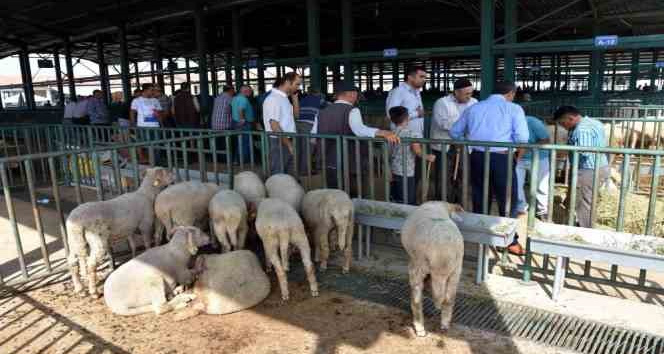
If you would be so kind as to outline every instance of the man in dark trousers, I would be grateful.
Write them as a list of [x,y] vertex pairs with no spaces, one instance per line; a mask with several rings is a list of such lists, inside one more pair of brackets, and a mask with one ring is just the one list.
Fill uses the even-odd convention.
[[[399,139],[393,132],[369,127],[364,124],[360,110],[355,106],[359,96],[359,89],[351,84],[344,82],[338,82],[335,86],[336,101],[320,111],[312,129],[312,134],[326,134],[363,137],[383,137],[391,143],[398,143]],[[341,188],[343,184],[337,177],[337,172],[343,169],[344,164],[342,159],[341,165],[337,165],[337,152],[336,141],[332,139],[325,139],[325,162],[327,188]],[[360,160],[361,170],[357,171],[356,159],[361,156],[356,156],[354,143],[348,145],[348,153],[349,159],[348,164],[351,175],[350,179],[351,183],[350,190],[352,195],[358,195],[360,191],[355,184],[357,180],[357,173],[364,173],[364,177],[368,176],[365,166],[366,160],[366,153],[359,153],[365,158]],[[367,146],[366,143],[360,145],[360,151],[367,151]],[[364,190],[368,189],[365,185]]]

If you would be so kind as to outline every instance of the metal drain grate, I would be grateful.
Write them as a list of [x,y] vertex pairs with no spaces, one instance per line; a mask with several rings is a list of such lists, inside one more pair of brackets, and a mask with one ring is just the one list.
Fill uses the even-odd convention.
[[[453,323],[479,329],[493,331],[538,342],[547,345],[564,348],[588,354],[664,354],[664,338],[644,332],[626,329],[598,322],[585,320],[577,317],[559,314],[511,303],[498,301],[484,297],[475,297],[458,293],[454,312]],[[318,279],[322,288],[335,291],[373,302],[395,307],[410,312],[410,290],[407,283],[399,280],[373,276],[366,274],[354,273],[343,275],[333,269],[318,275]],[[429,297],[424,298],[424,312],[428,317],[440,314]],[[297,271],[291,271],[291,277],[300,281],[305,279],[301,267],[296,267]]]

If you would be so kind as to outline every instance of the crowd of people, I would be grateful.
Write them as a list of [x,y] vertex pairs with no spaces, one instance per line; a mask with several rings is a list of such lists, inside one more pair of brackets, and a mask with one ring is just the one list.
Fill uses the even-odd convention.
[[[107,125],[116,122],[125,126],[149,127],[208,128],[219,131],[233,130],[246,132],[264,130],[268,133],[269,153],[269,168],[272,174],[292,172],[296,168],[303,173],[308,168],[325,169],[327,187],[332,188],[340,187],[339,172],[344,165],[349,167],[351,193],[357,195],[361,191],[358,182],[368,185],[368,144],[349,139],[347,161],[339,162],[344,156],[337,156],[337,139],[326,140],[324,155],[320,145],[323,139],[293,138],[281,133],[294,133],[351,136],[363,138],[385,138],[390,145],[391,200],[402,203],[416,204],[417,184],[423,181],[422,170],[430,171],[434,197],[456,203],[462,203],[461,187],[464,164],[460,160],[462,148],[453,142],[465,140],[498,143],[494,146],[467,146],[469,157],[469,175],[473,212],[491,213],[491,203],[495,198],[500,216],[518,217],[534,207],[537,218],[547,218],[550,175],[549,151],[542,149],[535,155],[528,149],[517,149],[510,165],[509,148],[500,143],[533,144],[548,144],[552,141],[545,122],[536,117],[526,115],[522,107],[516,103],[517,88],[512,82],[496,82],[491,96],[479,102],[474,96],[476,92],[471,81],[463,78],[454,81],[452,93],[439,98],[430,110],[432,116],[428,118],[420,95],[427,78],[424,67],[413,66],[406,70],[404,81],[388,92],[385,105],[390,131],[367,126],[357,105],[361,95],[358,88],[344,81],[335,83],[333,99],[329,101],[317,90],[310,88],[305,95],[300,90],[303,78],[295,72],[287,73],[276,79],[272,89],[255,97],[252,86],[242,85],[237,93],[233,86],[224,86],[221,93],[212,100],[212,112],[206,124],[202,119],[199,98],[192,94],[188,83],[183,83],[173,97],[167,97],[159,86],[145,83],[128,104],[123,102],[121,93],[113,94],[109,107],[104,104],[103,93],[97,89],[92,96],[72,99],[65,108],[65,123]],[[569,145],[604,148],[607,144],[602,123],[584,116],[573,106],[559,107],[554,116],[555,122],[569,131]],[[608,178],[608,164],[605,154],[579,153],[576,214],[579,226],[591,227],[590,215],[594,169],[597,163],[600,179]],[[242,135],[235,141],[234,163],[246,163],[254,151],[252,135]],[[536,176],[530,175],[530,183],[535,185],[536,203],[530,206],[524,184],[536,158],[539,162]],[[401,139],[415,139],[425,137],[447,140],[446,144],[430,143],[430,151],[418,142],[401,143]],[[489,196],[484,196],[485,164],[488,160],[488,176]],[[516,242],[509,249],[514,253],[523,254],[523,247]],[[430,130],[425,133],[426,119],[430,119]],[[216,145],[225,147],[225,139],[220,139]],[[441,160],[445,157],[447,161],[445,172]],[[448,177],[443,186],[443,173]]]

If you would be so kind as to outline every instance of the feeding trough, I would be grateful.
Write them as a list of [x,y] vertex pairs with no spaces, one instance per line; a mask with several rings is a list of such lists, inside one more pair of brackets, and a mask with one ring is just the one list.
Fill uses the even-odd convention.
[[[478,243],[478,265],[476,277],[476,282],[480,283],[485,279],[488,272],[488,246],[505,247],[510,244],[516,232],[518,222],[514,219],[465,212],[461,212],[454,221],[459,229],[466,242]],[[376,227],[385,229],[400,230],[406,219],[418,207],[409,205],[362,199],[353,199],[355,218],[355,222],[360,225],[359,244],[362,245],[362,227]],[[370,244],[370,233],[367,232],[367,250]]]

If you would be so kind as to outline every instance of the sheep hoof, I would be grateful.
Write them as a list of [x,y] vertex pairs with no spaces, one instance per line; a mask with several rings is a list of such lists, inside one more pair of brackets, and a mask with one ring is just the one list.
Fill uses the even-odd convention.
[[283,304],[289,301],[289,295],[282,295],[282,304]]
[[440,330],[443,334],[444,333],[448,332],[449,328],[449,325],[441,325]]
[[317,290],[313,291],[311,291],[312,298],[313,297],[318,297],[319,295],[319,291]]
[[343,268],[342,270],[342,274],[348,274],[350,270],[348,269],[350,268]]
[[415,332],[416,336],[419,337],[424,337],[428,334],[427,333],[423,328],[417,329],[416,327]]

